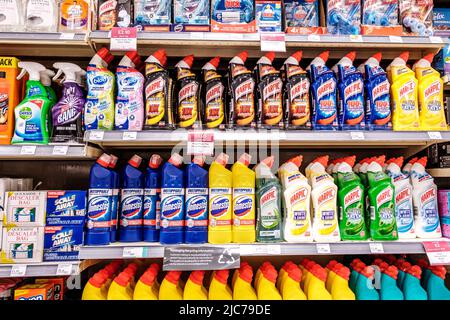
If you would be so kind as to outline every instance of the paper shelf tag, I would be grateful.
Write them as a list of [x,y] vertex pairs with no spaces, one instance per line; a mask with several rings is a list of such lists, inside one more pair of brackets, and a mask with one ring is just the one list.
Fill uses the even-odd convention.
[[371,253],[374,254],[384,253],[384,248],[382,243],[369,243],[369,248]]
[[144,254],[144,248],[142,247],[124,247],[122,257],[125,258],[142,258]]
[[57,268],[56,275],[71,275],[72,273],[72,264],[64,263],[60,263],[62,264],[58,264]]
[[34,155],[36,152],[36,146],[22,146],[21,149],[20,154],[23,155]]
[[124,132],[123,133],[122,140],[136,140],[137,138],[137,132],[133,131],[126,131]]
[[27,265],[21,264],[17,265],[13,265],[10,272],[10,276],[13,277],[22,277],[26,275],[27,267]]
[[137,29],[133,27],[131,28],[127,28],[113,27],[111,31],[110,50],[113,51],[137,51]]
[[316,244],[317,252],[319,254],[327,254],[331,253],[331,251],[330,244],[325,243],[323,244]]
[[309,36],[308,34],[307,40],[311,42],[319,42],[321,41],[321,37],[318,35],[314,34],[310,34]]
[[446,241],[423,241],[423,245],[431,265],[450,265],[450,243]]
[[443,139],[442,136],[443,135],[439,132],[428,132],[428,134],[429,138],[435,140],[439,140]]
[[364,132],[356,131],[354,132],[350,132],[351,138],[353,140],[364,140],[365,138]]
[[67,146],[54,146],[53,148],[52,155],[67,155],[69,147]]
[[91,140],[103,140],[104,136],[104,131],[94,130],[95,131],[90,131],[89,138]]
[[265,33],[261,33],[260,35],[260,39],[261,51],[268,52],[268,51],[281,52],[286,52],[286,46],[285,33],[273,32],[269,32]]
[[403,41],[402,37],[398,36],[389,36],[389,41],[392,43],[403,43]]
[[214,132],[198,131],[188,131],[187,154],[190,155],[201,155],[212,156],[214,153]]

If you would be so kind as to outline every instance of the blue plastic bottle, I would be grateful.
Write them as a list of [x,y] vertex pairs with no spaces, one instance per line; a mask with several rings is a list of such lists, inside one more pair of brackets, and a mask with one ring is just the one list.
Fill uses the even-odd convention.
[[381,300],[404,300],[403,292],[398,288],[397,283],[397,279],[398,271],[397,267],[393,266],[388,267],[382,271],[381,277],[381,281],[380,296]]
[[124,168],[122,174],[121,208],[120,223],[120,228],[119,239],[123,242],[133,242],[142,241],[143,237],[142,227],[143,211],[144,178],[144,174],[139,169],[142,159],[142,158],[135,154],[128,162],[128,163]]
[[161,218],[160,241],[161,244],[174,244],[183,243],[184,239],[184,194],[184,172],[180,167],[183,162],[183,157],[177,153],[173,153],[169,161],[163,165],[162,173],[161,194]]
[[357,278],[355,289],[356,299],[359,300],[380,300],[379,294],[377,290],[371,285],[374,278],[374,270],[371,266],[367,266],[360,273]]
[[85,245],[106,245],[110,243],[110,232],[112,201],[112,196],[114,185],[113,173],[108,168],[111,158],[108,154],[102,154],[97,160],[95,164],[91,167],[88,197],[87,222],[87,228],[85,238]]
[[185,221],[185,243],[206,243],[208,236],[208,175],[208,171],[203,168],[205,157],[203,156],[195,156],[191,164],[186,167],[186,193],[185,212],[186,216]]
[[420,283],[421,270],[419,266],[412,266],[404,272],[403,291],[405,300],[429,300],[426,292]]
[[120,181],[120,176],[116,169],[118,158],[111,154],[111,161],[108,168],[110,169],[113,175],[114,184],[113,185],[112,203],[111,216],[111,225],[110,242],[117,242],[117,231],[119,203]]
[[450,290],[446,287],[445,282],[445,278],[447,271],[444,266],[434,266],[430,267],[430,271],[429,276],[426,283],[426,288],[428,295],[429,300],[450,300]]
[[150,159],[148,167],[145,174],[144,205],[143,212],[143,240],[149,242],[159,242],[160,217],[161,186],[161,172],[160,165],[163,159],[157,154],[153,154]]

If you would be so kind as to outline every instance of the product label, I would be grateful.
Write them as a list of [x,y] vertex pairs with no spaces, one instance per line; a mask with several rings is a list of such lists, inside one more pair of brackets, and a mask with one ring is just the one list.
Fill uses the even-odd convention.
[[232,217],[232,204],[231,200],[232,196],[232,188],[209,188],[209,226],[212,228],[218,228],[222,227],[224,229],[231,227]]
[[275,187],[271,187],[260,195],[259,202],[259,215],[257,235],[258,238],[268,239],[275,240],[281,237],[281,233],[280,231],[281,225],[280,201],[278,189]]
[[263,88],[262,97],[262,104],[263,120],[264,124],[271,125],[276,125],[281,121],[283,112],[282,105],[282,91],[283,83],[280,78],[276,78],[276,79],[266,84]]
[[89,10],[89,6],[87,2],[83,0],[66,0],[61,3],[61,7],[60,12],[61,12],[60,25],[66,29],[71,31],[75,31],[86,30],[88,21]]
[[313,65],[311,69],[311,75],[313,80],[311,91],[313,95],[312,101],[313,105],[313,126],[317,128],[324,126],[336,126],[337,122],[336,120],[337,116],[336,89],[336,80],[332,71],[326,68],[318,67]]
[[420,202],[418,206],[415,205],[416,214],[418,221],[417,226],[422,228],[422,232],[436,232],[440,233],[440,226],[438,210],[437,203],[437,192],[435,186],[433,186],[421,193],[420,198]]
[[370,226],[372,239],[376,240],[387,239],[397,239],[398,237],[397,227],[395,213],[395,202],[394,191],[392,186],[388,186],[378,192],[374,198],[374,200],[372,196],[370,199],[371,222]]
[[186,219],[185,224],[187,228],[200,227],[208,227],[208,188],[188,188],[186,191],[186,205],[185,203]]
[[135,6],[135,25],[147,26],[148,25],[165,25],[170,24],[171,20],[171,13],[172,3],[167,1],[149,0],[141,1],[135,1],[134,8]]
[[112,209],[111,198],[113,193],[112,189],[89,189],[88,196],[87,229],[100,228],[109,228],[111,221],[111,207]]
[[83,225],[85,220],[86,210],[86,191],[47,191],[47,198],[46,225]]
[[233,89],[234,93],[234,109],[237,120],[236,121],[238,125],[248,125],[253,121],[255,114],[254,89],[255,83],[252,77],[248,79],[239,84]]
[[116,9],[117,7],[117,0],[104,0],[99,2],[98,17],[98,22],[99,30],[110,30],[115,26],[117,17]]
[[398,191],[396,187],[395,203],[396,215],[397,226],[399,234],[405,233],[414,232],[414,225],[412,192],[412,188],[408,185]]
[[187,81],[185,85],[181,87],[178,93],[178,109],[179,125],[183,127],[192,126],[193,122],[197,120],[198,112],[198,92],[199,86],[196,81]]
[[121,211],[120,224],[122,227],[133,226],[142,226],[143,199],[144,189],[122,189],[121,194]]
[[144,192],[143,216],[143,225],[148,227],[152,229],[159,229],[160,203],[160,190],[154,189],[145,189]]
[[44,261],[56,261],[73,260],[78,258],[78,253],[83,241],[83,227],[81,226],[73,227],[75,226],[51,226],[53,227],[46,226],[44,234]]
[[424,96],[424,105],[426,105],[421,108],[425,107],[428,112],[432,113],[436,117],[439,112],[443,109],[442,96],[443,89],[442,86],[441,81],[440,79],[433,82],[426,88],[425,87]]
[[113,189],[112,197],[112,201],[111,206],[112,206],[111,213],[111,230],[115,230],[117,229],[118,221],[119,201],[119,196],[120,190],[118,189]]
[[58,14],[53,10],[57,8],[57,6],[52,0],[28,0],[26,8],[26,22],[28,26],[36,28],[46,28],[51,29],[55,27],[55,17]]
[[310,237],[310,230],[311,226],[310,221],[310,191],[306,187],[301,187],[293,192],[286,195],[285,193],[286,200],[286,204],[287,218],[291,222],[291,226],[289,230],[288,230],[292,236],[303,236]]
[[15,225],[23,223],[29,225],[39,225],[43,226],[44,224],[45,199],[46,195],[45,192],[29,191],[27,192],[7,192],[6,201],[6,223]]
[[200,24],[208,25],[210,21],[209,22],[210,12],[210,2],[207,0],[175,0],[173,6],[174,4],[174,20],[176,24],[180,23],[187,24]]
[[342,114],[341,124],[351,126],[358,126],[364,127],[364,96],[362,76],[358,73],[355,73],[354,76],[349,76],[353,78],[358,78],[354,81],[350,82],[345,86],[340,91],[343,98],[341,100],[342,106],[341,110]]
[[118,69],[116,74],[117,80],[117,95],[115,109],[115,128],[119,130],[141,130],[143,126],[144,114],[144,101],[142,93],[144,85],[144,77],[139,71],[132,71],[129,69]]
[[[318,239],[322,236],[329,236],[338,237],[339,235],[337,216],[336,201],[337,192],[335,187],[330,186],[322,191],[317,197],[317,204],[314,208],[315,212],[314,216],[315,218],[314,226],[315,230],[315,235]],[[323,179],[330,179],[329,175],[325,175]],[[315,179],[321,179],[320,176]]]
[[15,228],[5,229],[4,240],[5,238],[7,242],[3,241],[3,246],[2,250],[6,255],[6,259],[11,259],[18,260],[15,262],[25,261],[36,258],[40,254],[42,254],[41,250],[43,245],[40,231],[42,228],[37,227],[29,228],[31,227],[26,228],[14,227]]
[[164,118],[165,114],[166,102],[166,98],[165,89],[167,85],[165,77],[159,76],[147,83],[145,89],[145,96],[146,102],[145,106],[146,110],[145,114],[147,119],[145,120],[147,125],[153,125],[157,124]]
[[205,116],[206,122],[208,127],[215,127],[221,124],[223,120],[224,114],[224,107],[225,109],[223,97],[224,93],[224,86],[221,82],[217,82],[216,84],[209,86],[206,92],[205,107]]
[[309,96],[310,83],[303,70],[299,68],[302,71],[298,73],[303,75],[289,79],[287,86],[288,90],[288,99],[287,103],[289,110],[289,118],[290,116],[289,124],[294,126],[298,126],[305,125],[309,121],[310,115],[310,94]]
[[181,230],[184,225],[185,216],[184,209],[184,189],[180,188],[163,188],[161,191],[161,228],[165,229],[169,228],[173,230]]
[[254,188],[233,188],[233,224],[235,227],[244,226],[255,226],[255,192]]
[[341,213],[340,219],[341,221],[341,228],[340,228],[343,238],[350,239],[354,237],[356,239],[365,239],[367,236],[365,228],[364,209],[363,195],[364,193],[363,189],[359,186],[357,186],[352,189],[342,196],[341,194],[339,199],[343,199],[340,209]]
[[0,0],[0,5],[2,18],[0,22],[0,26],[4,25],[7,26],[19,26],[20,24],[20,13],[17,0]]
[[43,137],[43,129],[41,123],[42,109],[44,105],[44,101],[40,99],[33,99],[25,102],[16,107],[14,111],[16,120],[15,131],[14,133],[18,140],[23,141],[42,141]]

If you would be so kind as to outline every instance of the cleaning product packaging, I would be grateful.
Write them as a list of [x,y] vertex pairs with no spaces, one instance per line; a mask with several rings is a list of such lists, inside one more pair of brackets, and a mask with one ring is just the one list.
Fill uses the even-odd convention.
[[86,33],[89,29],[90,15],[89,0],[63,0],[60,4],[60,16],[58,29],[61,32]]
[[319,26],[320,22],[319,15],[319,0],[284,0],[284,19],[285,31],[286,33],[301,34],[321,34],[325,32],[324,28]]
[[[19,103],[20,95],[22,88],[22,81],[16,80],[19,73],[18,63],[19,63],[18,59],[13,57],[0,57],[0,144],[10,144],[14,129],[14,109]],[[3,6],[0,1],[0,7],[4,7]]]
[[114,27],[130,27],[133,22],[131,9],[133,0],[98,0],[98,4],[97,23],[98,29],[104,31],[110,31]]
[[24,285],[14,290],[14,300],[31,300],[29,301],[53,300],[53,284],[49,283],[45,283],[41,284],[30,284]]
[[256,31],[256,27],[254,1],[250,0],[235,0],[231,1],[227,0],[211,0],[211,31],[214,32],[241,33],[253,33]]
[[399,0],[399,14],[401,23],[404,27],[404,31],[407,33],[420,36],[433,36],[434,32],[433,27],[433,14],[434,0]]
[[282,4],[280,0],[255,0],[255,9],[256,25],[257,31],[262,32],[282,32]]
[[83,226],[46,226],[44,229],[44,244],[43,261],[61,261],[78,260],[78,256],[80,248],[83,243]]
[[172,1],[144,0],[134,0],[134,25],[138,27],[139,30],[159,32],[166,32],[170,31],[170,26],[172,19]]
[[220,57],[216,57],[212,59],[202,67],[203,78],[203,82],[201,86],[201,110],[203,110],[203,118],[202,123],[207,128],[225,129],[227,112],[226,107],[226,92],[224,82],[221,75],[217,71],[220,61]]
[[355,35],[360,34],[361,16],[361,0],[328,0],[327,3],[326,15],[327,17],[327,28],[329,33],[334,34]]
[[31,32],[56,32],[58,24],[57,22],[58,18],[58,5],[56,0],[26,0],[26,8],[25,25],[26,31]]
[[46,218],[46,226],[65,225],[74,225],[83,226],[85,221],[86,211],[86,202],[87,192],[83,190],[56,190],[52,191],[47,191]]
[[117,13],[116,26],[119,27],[132,27],[133,25],[133,19],[134,11],[133,13],[134,0],[117,0]]
[[1,258],[1,263],[20,263],[41,262],[43,254],[43,247],[44,227],[7,227],[3,229],[3,234]]
[[210,32],[210,16],[211,12],[210,7],[210,0],[174,0],[173,6],[174,8],[174,23],[172,26],[172,30],[176,32],[182,31],[191,32],[199,31],[202,32]]
[[45,226],[45,213],[47,192],[43,191],[11,191],[7,193],[5,201],[5,210],[6,214],[5,224],[8,226]]
[[399,23],[399,13],[398,9],[399,5],[399,0],[364,0],[362,8],[362,20],[361,33],[365,35],[379,35],[383,36],[388,35],[392,35],[401,36],[403,32],[403,28]]
[[24,2],[15,0],[0,0],[0,31],[5,32],[19,32],[24,31],[24,19],[25,15],[24,6]]

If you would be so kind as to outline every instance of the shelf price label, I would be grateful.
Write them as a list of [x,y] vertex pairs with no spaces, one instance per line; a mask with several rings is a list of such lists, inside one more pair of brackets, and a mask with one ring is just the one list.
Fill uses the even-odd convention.
[[17,265],[13,265],[10,272],[10,276],[13,277],[22,277],[26,275],[27,267],[27,265],[25,264],[21,264]]
[[260,39],[261,51],[266,52],[270,51],[279,52],[286,52],[286,42],[285,33],[283,32],[268,32],[264,33],[260,33]]
[[143,258],[144,256],[144,247],[124,247],[123,250],[122,257],[125,258]]
[[23,155],[34,155],[36,152],[36,146],[32,145],[30,146],[22,146],[21,149],[20,154]]
[[133,131],[126,131],[124,132],[123,133],[122,140],[126,141],[129,140],[136,140],[137,138],[137,132]]
[[349,38],[350,36],[350,41],[355,42],[363,42],[363,38],[362,35],[350,35]]
[[72,264],[68,263],[59,263],[57,267],[56,275],[62,275],[60,276],[71,275],[72,273]]
[[423,241],[423,245],[427,255],[430,263],[430,265],[450,265],[450,243],[446,241]]
[[431,43],[442,44],[443,42],[443,41],[442,37],[434,36],[430,36],[429,39]]
[[67,146],[54,146],[53,148],[52,155],[59,155],[63,156],[67,155],[69,147]]
[[321,41],[321,37],[319,35],[313,34],[311,34],[307,36],[307,40],[310,42],[319,42]]
[[391,36],[393,35],[389,36],[389,41],[392,43],[403,43],[403,38],[400,36]]
[[324,244],[316,244],[317,253],[320,254],[330,254],[331,252],[330,244],[326,243],[322,243]]
[[188,155],[199,155],[212,156],[214,153],[214,132],[200,131],[188,131],[187,152]]
[[442,134],[439,132],[428,132],[428,135],[430,139],[435,140],[442,140],[443,138],[442,139]]
[[364,133],[365,132],[357,131],[352,132],[354,131],[350,132],[351,139],[354,140],[365,140],[365,136]]
[[99,141],[103,140],[104,136],[104,131],[96,130],[92,130],[94,131],[90,131],[89,138],[91,140],[95,141]]
[[60,36],[60,40],[73,40],[75,37],[75,33],[61,33]]
[[132,28],[127,28],[113,27],[111,31],[111,35],[110,48],[111,51],[137,51],[137,28],[131,27]]
[[369,243],[369,249],[372,254],[379,254],[384,253],[384,248],[382,243]]

